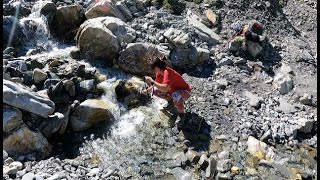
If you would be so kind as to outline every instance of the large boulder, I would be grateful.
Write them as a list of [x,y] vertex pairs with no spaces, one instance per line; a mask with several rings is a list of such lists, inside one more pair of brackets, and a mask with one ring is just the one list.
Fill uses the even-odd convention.
[[83,7],[79,5],[69,5],[67,6],[62,6],[58,7],[55,16],[53,23],[52,22],[52,27],[54,31],[59,37],[68,38],[73,38],[76,33],[76,31],[78,28],[84,21],[85,20]]
[[22,118],[22,114],[20,110],[16,108],[8,106],[4,106],[3,109],[3,131],[6,133],[8,133],[18,127],[23,124]]
[[106,60],[112,63],[114,59],[118,56],[121,46],[125,46],[127,43],[131,43],[136,37],[136,32],[125,23],[119,19],[114,17],[100,17],[98,18],[90,19],[84,22],[80,27],[75,38],[77,46],[80,50],[81,54],[86,55],[93,58]]
[[125,19],[129,21],[130,20],[134,17],[133,16],[131,12],[127,6],[126,5],[124,1],[118,1],[116,4],[117,8],[120,10],[123,15]]
[[70,122],[72,130],[77,131],[82,131],[88,129],[94,125],[99,123],[102,122],[110,120],[112,116],[111,112],[112,106],[111,102],[106,102],[102,100],[94,99],[88,99],[83,102],[77,107],[75,109],[70,118]]
[[43,15],[47,17],[48,23],[50,25],[51,25],[54,19],[57,9],[57,8],[54,2],[50,1],[36,1],[36,3],[33,7],[33,11],[39,11],[41,15]]
[[39,116],[47,118],[50,115],[54,112],[55,108],[55,104],[49,99],[27,89],[27,87],[20,84],[9,81],[4,79],[3,82],[3,102],[17,108],[22,109],[35,114]]
[[116,2],[113,0],[101,0],[97,3],[91,8],[85,12],[85,15],[87,19],[91,19],[93,18],[100,17],[111,16],[116,17],[122,20],[122,21],[126,21],[126,19],[116,5]]
[[172,43],[177,47],[180,48],[188,48],[188,47],[191,43],[191,39],[188,34],[187,34],[181,30],[176,29],[172,28],[170,28],[162,35],[165,37]]
[[39,132],[35,132],[30,130],[27,126],[22,126],[21,128],[16,131],[15,131],[8,136],[3,138],[3,149],[12,157],[18,157],[24,155],[28,155],[28,154],[36,152],[41,155],[42,159],[50,155],[52,146],[48,143],[47,139]]
[[[157,56],[161,57],[164,56],[168,56],[170,52],[165,50],[161,47],[150,43],[132,43],[128,44],[127,48],[123,50],[120,52],[120,56],[118,60],[118,64],[121,69],[128,73],[130,73],[138,75],[154,75],[154,71],[150,68],[150,64],[151,62],[147,59]],[[170,67],[170,62],[168,62]]]
[[194,14],[189,10],[187,12],[187,18],[188,24],[194,27],[196,31],[196,32],[200,37],[200,39],[209,43],[212,45],[216,45],[216,44],[220,43],[221,39],[219,35],[215,33],[209,28],[203,24],[200,20],[201,18],[198,16]]
[[175,48],[170,55],[170,60],[173,66],[181,68],[188,66],[193,66],[205,61],[209,59],[210,52],[208,49],[204,49],[199,47],[190,47],[192,48],[185,49]]

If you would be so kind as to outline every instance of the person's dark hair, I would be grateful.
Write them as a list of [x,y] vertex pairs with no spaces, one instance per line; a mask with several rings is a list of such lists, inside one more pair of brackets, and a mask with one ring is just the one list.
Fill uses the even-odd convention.
[[165,56],[161,58],[159,57],[155,57],[151,64],[151,68],[154,69],[156,67],[157,67],[162,70],[164,70],[166,68],[167,64],[166,61],[165,63],[166,58]]

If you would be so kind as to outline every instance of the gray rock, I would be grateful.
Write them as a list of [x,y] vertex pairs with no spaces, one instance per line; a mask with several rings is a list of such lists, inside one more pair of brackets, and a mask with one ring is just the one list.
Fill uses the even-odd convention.
[[34,180],[35,178],[35,174],[31,172],[29,173],[28,173],[24,175],[23,174],[22,180]]
[[47,180],[60,180],[67,177],[65,174],[66,173],[60,172],[55,173],[53,176],[52,176],[46,179]]
[[30,130],[26,126],[22,126],[21,128],[16,131],[12,132],[10,135],[3,139],[3,149],[7,151],[10,156],[19,156],[28,154],[36,152],[43,158],[49,155],[51,151],[51,146],[48,142],[46,138],[39,132],[35,132]]
[[20,110],[19,109],[8,106],[4,106],[3,109],[3,131],[6,133],[8,133],[18,127],[22,124],[23,124],[22,118],[22,114]]
[[101,1],[97,3],[92,7],[85,12],[85,16],[87,19],[91,19],[99,17],[103,17],[110,16],[116,17],[122,20],[122,21],[126,21],[126,19],[116,5],[116,2],[111,0],[104,0],[106,1]]
[[3,161],[7,159],[8,158],[8,154],[4,149],[3,151]]
[[227,58],[223,58],[218,62],[217,66],[218,65],[219,67],[229,65],[233,65],[234,62],[229,58],[225,57]]
[[[168,57],[170,53],[170,51],[168,51],[159,46],[149,43],[130,43],[126,48],[120,52],[120,56],[117,63],[121,69],[128,73],[139,75],[153,75],[154,73],[151,69],[149,63],[149,58],[156,57],[156,56],[160,57],[164,56]],[[170,65],[172,63],[168,62],[166,62]]]
[[229,172],[224,173],[218,172],[217,177],[217,179],[221,180],[219,179],[224,180],[229,180],[233,179],[233,177],[231,173]]
[[223,78],[224,79],[219,79],[216,81],[218,85],[218,88],[225,89],[227,87],[228,83],[228,81],[227,80]]
[[306,133],[310,133],[313,129],[313,127],[316,121],[313,119],[299,118],[296,123],[298,125],[297,129],[298,127],[298,131]]
[[220,172],[226,172],[230,170],[232,164],[231,163],[231,159],[226,159],[222,160],[218,160],[217,163],[217,171]]
[[208,159],[207,154],[202,154],[200,157],[199,161],[198,162],[199,165],[203,168],[207,167],[208,165]]
[[13,162],[15,161],[10,157],[9,157],[5,159],[4,164],[4,165],[8,165],[12,163]]
[[49,116],[49,118],[45,119],[43,119],[42,123],[39,128],[44,136],[44,137],[48,137],[52,134],[58,131],[64,122],[67,117],[65,117],[62,113],[56,112],[54,114]]
[[291,75],[286,74],[282,74],[281,73],[277,74],[274,78],[273,82],[273,86],[281,93],[279,94],[286,94],[292,90],[293,88],[293,81],[290,76]]
[[47,77],[47,73],[37,68],[35,68],[33,72],[33,79],[35,83],[39,83],[45,81]]
[[292,74],[293,72],[292,68],[288,65],[284,63],[282,63],[280,70],[281,73],[284,74]]
[[256,95],[248,91],[245,91],[245,95],[249,100],[249,105],[256,108],[260,108],[260,103],[263,99],[260,97],[259,97]]
[[26,169],[24,169],[19,171],[18,170],[17,175],[19,177],[23,177],[26,173]]
[[74,96],[76,95],[75,86],[74,82],[70,80],[66,80],[62,82],[64,83],[63,84],[65,89],[69,94],[72,98]]
[[[22,40],[25,38],[23,32],[22,33],[22,28],[19,23],[19,19],[13,16],[3,16],[3,45],[10,46],[17,46],[21,45]],[[13,33],[11,32],[13,28],[14,27],[15,27],[15,31],[14,29]],[[10,38],[11,36],[11,40]]]
[[299,101],[303,104],[310,106],[312,106],[312,100],[313,96],[306,93],[304,94],[303,95],[303,96],[299,98]]
[[172,173],[177,180],[192,180],[193,178],[192,174],[189,172],[184,170],[180,167],[175,167],[177,168],[172,169]]
[[102,100],[92,99],[88,99],[83,102],[78,106],[75,109],[73,113],[70,118],[70,121],[72,130],[77,131],[82,131],[87,129],[98,123],[110,120],[112,118],[111,109],[114,105],[110,102],[108,103]]
[[187,34],[181,30],[176,29],[172,28],[170,28],[162,35],[166,38],[178,48],[182,49],[186,48],[190,45],[191,41],[191,40],[188,34]]
[[[54,112],[55,106],[55,105],[50,99],[43,97],[37,93],[29,91],[27,87],[24,86],[7,80],[3,80],[3,102],[10,105],[27,111],[46,118]],[[15,97],[20,97],[18,98]]]
[[187,18],[188,24],[194,27],[196,31],[196,32],[200,37],[202,40],[207,42],[211,44],[212,45],[214,45],[220,42],[221,40],[221,38],[209,28],[204,25],[204,24],[199,21],[200,17],[199,17],[191,12],[189,9],[187,12]]
[[212,157],[211,156],[208,160],[208,167],[206,169],[205,173],[205,177],[211,179],[213,178],[216,171],[217,165],[217,161]]
[[171,52],[170,57],[170,62],[171,62],[173,66],[180,67],[186,67],[189,63],[189,59],[188,61],[189,57],[188,58],[190,50],[191,49],[184,49],[176,48]]
[[126,20],[129,21],[133,18],[133,16],[131,12],[127,6],[126,5],[124,1],[118,1],[117,3],[116,1],[116,6],[120,11]]
[[286,113],[289,113],[287,114],[291,113],[296,112],[295,106],[292,105],[288,103],[285,99],[281,98],[279,100],[280,105],[277,107],[276,106],[276,110]]
[[229,151],[224,151],[226,150],[223,151],[218,154],[218,158],[221,159],[228,159],[230,155]]
[[5,166],[3,170],[3,173],[6,174],[15,174],[20,170],[23,168],[23,164],[21,162],[15,161],[11,163],[10,164],[9,166]]
[[190,65],[195,65],[205,61],[209,59],[210,51],[207,49],[196,47],[192,47],[189,52],[188,58],[190,62]]
[[[111,64],[113,63],[113,59],[117,57],[119,54],[120,49],[122,44],[126,44],[130,43],[135,39],[136,35],[135,30],[130,27],[125,23],[119,19],[114,17],[100,17],[96,18],[90,19],[84,22],[79,28],[75,38],[77,46],[83,55],[87,55],[92,58],[106,60]],[[93,42],[92,39],[97,39]]]

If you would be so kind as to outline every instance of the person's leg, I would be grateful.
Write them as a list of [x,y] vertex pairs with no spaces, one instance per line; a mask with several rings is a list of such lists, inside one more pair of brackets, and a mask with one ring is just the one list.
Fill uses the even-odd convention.
[[191,93],[185,90],[177,90],[179,91],[175,91],[172,95],[172,97],[174,104],[174,105],[177,109],[179,113],[179,115],[176,122],[177,126],[179,129],[182,128],[185,123],[185,109],[184,104],[185,100],[189,98]]

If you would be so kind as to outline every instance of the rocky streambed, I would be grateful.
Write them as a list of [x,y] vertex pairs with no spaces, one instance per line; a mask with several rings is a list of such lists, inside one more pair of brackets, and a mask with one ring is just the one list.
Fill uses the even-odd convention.
[[[4,1],[3,93],[4,97],[3,120],[3,179],[10,179],[217,179],[317,179],[317,89],[316,80],[317,70],[316,29],[316,1],[243,1],[239,0],[217,1],[206,0],[202,1],[68,1]],[[178,131],[174,124],[175,112],[163,113],[160,109],[167,103],[159,98],[142,96],[138,93],[145,84],[140,77],[153,74],[148,67],[148,59],[156,55],[166,55],[169,59],[169,64],[179,71],[194,89],[187,103],[187,123],[183,131]],[[245,23],[255,18],[264,24],[267,40],[259,56],[253,57],[247,54],[233,53],[221,46],[232,34],[230,26],[236,19]],[[296,8],[300,10],[299,17],[295,12]]]

